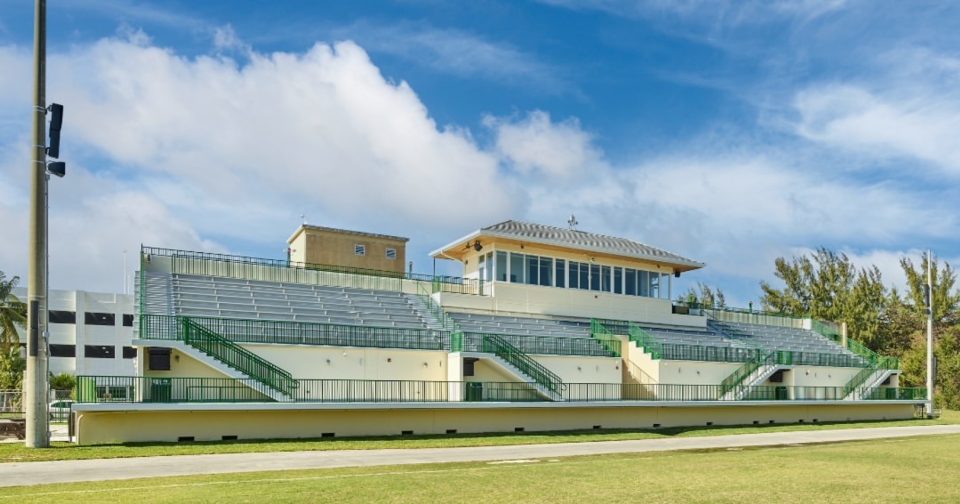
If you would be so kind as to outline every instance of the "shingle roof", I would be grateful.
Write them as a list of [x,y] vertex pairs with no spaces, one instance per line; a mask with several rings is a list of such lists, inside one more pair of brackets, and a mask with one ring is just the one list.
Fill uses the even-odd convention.
[[509,220],[480,229],[481,234],[486,234],[525,240],[538,243],[580,248],[596,252],[689,266],[693,268],[704,267],[703,263],[657,248],[624,238],[570,229],[513,220]]

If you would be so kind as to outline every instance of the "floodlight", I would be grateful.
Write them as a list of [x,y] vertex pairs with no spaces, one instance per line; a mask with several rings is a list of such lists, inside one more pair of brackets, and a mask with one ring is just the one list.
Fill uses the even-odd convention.
[[47,164],[47,172],[60,178],[65,176],[66,167],[66,163],[61,161],[53,162]]
[[60,133],[62,125],[63,107],[61,104],[54,103],[49,108],[51,115],[51,119],[49,129],[49,139],[47,149],[47,154],[53,158],[59,158],[60,137]]

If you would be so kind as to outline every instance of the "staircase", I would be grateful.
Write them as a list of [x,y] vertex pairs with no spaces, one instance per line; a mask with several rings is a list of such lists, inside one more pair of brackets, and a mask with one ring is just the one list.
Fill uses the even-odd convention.
[[[562,392],[565,387],[560,377],[530,357],[525,353],[498,335],[483,335],[480,349],[481,353],[475,354],[478,358],[485,358],[505,371],[529,384],[540,395],[552,401],[559,401],[563,400]],[[457,340],[462,338],[455,335],[453,347],[457,347]],[[464,356],[471,356],[473,352],[464,352]]]
[[845,398],[856,400],[860,400],[867,396],[890,376],[895,373],[895,371],[899,366],[899,361],[892,357],[884,357],[874,354],[874,358],[870,359],[870,365],[863,369],[848,382],[844,387],[844,394]]
[[764,355],[758,348],[756,358],[746,363],[720,383],[720,400],[739,400],[744,398],[751,388],[761,383],[778,371],[790,364],[790,352],[773,351]]
[[[276,401],[290,401],[299,385],[290,373],[250,351],[186,317],[176,317],[176,329],[164,338],[159,332],[156,338],[149,334],[145,335],[147,339],[136,343],[140,346],[162,346],[176,349],[205,364],[231,378],[246,380],[251,388]],[[153,338],[162,341],[162,345],[151,344]]]

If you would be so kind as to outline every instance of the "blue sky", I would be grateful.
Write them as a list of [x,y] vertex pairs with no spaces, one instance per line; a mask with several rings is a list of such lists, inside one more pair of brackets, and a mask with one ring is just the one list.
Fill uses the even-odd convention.
[[[902,284],[896,261],[928,247],[952,263],[957,257],[960,100],[959,7],[946,2],[617,0],[320,2],[143,2],[128,0],[50,0],[49,4],[49,100],[66,104],[63,153],[71,174],[52,183],[52,282],[55,287],[120,290],[122,252],[143,243],[278,257],[302,213],[312,223],[408,235],[417,270],[430,271],[427,251],[481,226],[511,218],[561,225],[575,212],[582,229],[624,236],[704,261],[709,267],[682,280],[718,285],[739,305],[758,298],[760,280],[771,280],[773,259],[824,246],[847,252],[860,265],[878,264],[890,284]],[[16,232],[0,249],[0,270],[24,275],[32,20],[31,2],[0,0],[0,141],[0,224]]]

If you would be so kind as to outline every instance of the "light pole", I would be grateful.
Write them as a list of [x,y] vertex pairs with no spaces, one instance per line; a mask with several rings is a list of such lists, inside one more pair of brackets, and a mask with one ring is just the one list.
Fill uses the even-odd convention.
[[[47,109],[45,100],[46,30],[46,0],[36,0],[35,6],[34,73],[33,157],[31,168],[31,204],[29,228],[29,265],[28,276],[27,351],[26,374],[24,382],[26,422],[25,443],[27,447],[49,447],[48,384],[48,278],[49,274],[48,233],[48,183],[50,175],[64,177],[67,165],[61,160],[47,164],[47,156],[59,159],[60,135],[64,106],[54,103]],[[45,130],[47,111],[51,113],[48,143]]]
[[31,170],[31,202],[29,228],[28,311],[27,363],[25,380],[26,410],[27,419],[25,443],[27,447],[49,447],[49,436],[47,402],[47,347],[41,336],[47,332],[47,281],[46,258],[47,215],[46,198],[47,182],[46,149],[45,56],[46,0],[35,0],[34,66],[33,159]]
[[933,266],[932,259],[932,253],[929,249],[927,252],[927,282],[926,286],[927,318],[927,353],[926,357],[927,371],[926,383],[927,387],[927,397],[926,412],[928,417],[933,417],[934,411],[934,349],[933,326],[933,289],[932,270]]

